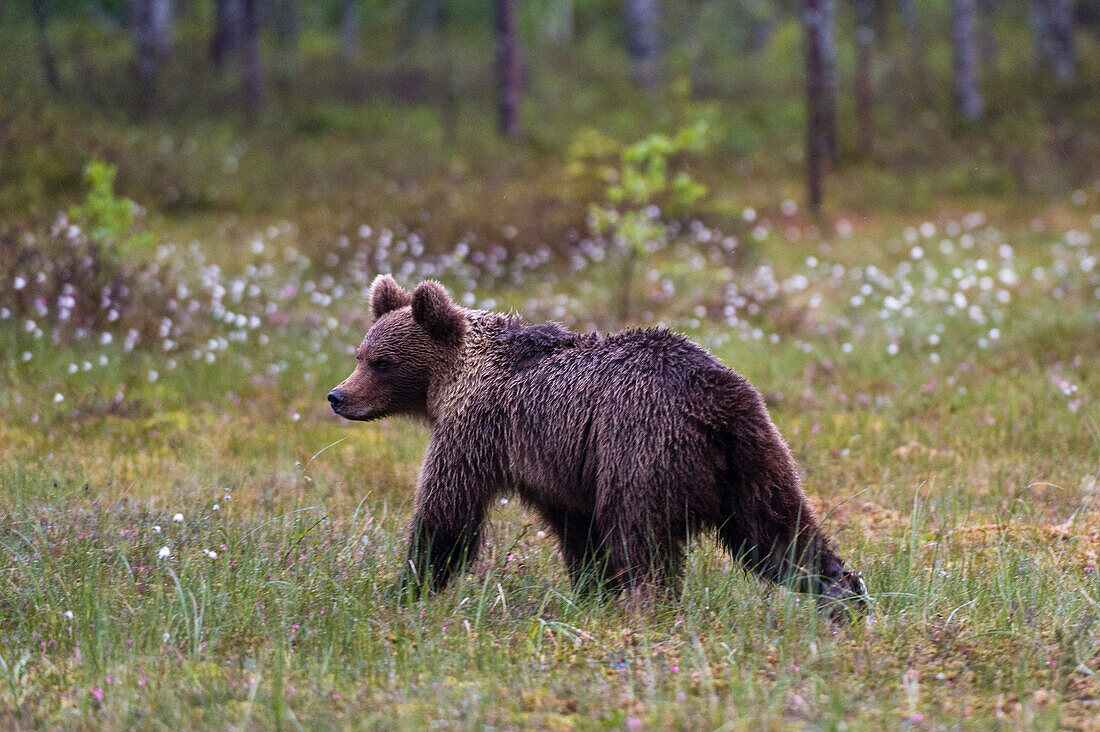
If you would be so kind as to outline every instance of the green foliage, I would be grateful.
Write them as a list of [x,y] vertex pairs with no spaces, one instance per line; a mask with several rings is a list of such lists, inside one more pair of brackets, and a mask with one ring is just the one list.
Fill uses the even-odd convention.
[[623,149],[620,155],[622,163],[620,183],[609,187],[607,191],[608,200],[614,203],[646,207],[664,195],[673,206],[687,208],[706,193],[706,187],[695,183],[684,170],[671,178],[669,171],[669,161],[671,157],[682,152],[703,153],[706,147],[707,123],[700,122],[692,126],[683,128],[673,138],[663,134],[654,134]]
[[10,697],[16,705],[22,704],[30,690],[28,682],[27,667],[27,662],[30,657],[29,651],[24,651],[15,663],[9,664],[0,654],[0,671],[6,678]]
[[681,163],[687,154],[703,154],[707,148],[709,137],[709,123],[701,120],[670,135],[655,133],[624,147],[592,130],[587,130],[578,135],[570,148],[571,160],[568,170],[577,177],[592,169],[605,184],[603,201],[589,205],[589,223],[594,231],[611,239],[623,256],[619,317],[624,321],[630,318],[630,299],[636,260],[647,251],[655,251],[667,245],[668,219],[683,217],[707,192],[707,188],[693,179]]
[[708,146],[709,124],[702,120],[680,130],[673,135],[654,133],[643,139],[624,147],[590,129],[582,130],[575,139],[570,151],[571,158],[570,171],[575,175],[583,174],[587,166],[597,165],[600,174],[608,183],[605,193],[607,205],[604,210],[614,209],[622,212],[655,204],[664,205],[674,212],[684,212],[706,193],[706,187],[694,181],[686,170],[681,169],[673,174],[670,170],[684,153],[703,154]]
[[110,255],[124,255],[150,249],[157,241],[149,231],[136,231],[137,219],[143,210],[131,199],[117,196],[114,191],[114,183],[117,172],[115,166],[93,158],[84,168],[84,178],[89,187],[85,203],[71,207],[69,211],[70,219],[83,228],[90,241]]

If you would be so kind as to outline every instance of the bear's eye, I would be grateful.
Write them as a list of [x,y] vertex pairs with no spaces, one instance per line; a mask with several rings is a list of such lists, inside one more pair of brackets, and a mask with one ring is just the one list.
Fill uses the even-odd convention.
[[392,367],[392,362],[384,359],[380,359],[372,362],[371,366],[374,371],[380,373],[388,372]]

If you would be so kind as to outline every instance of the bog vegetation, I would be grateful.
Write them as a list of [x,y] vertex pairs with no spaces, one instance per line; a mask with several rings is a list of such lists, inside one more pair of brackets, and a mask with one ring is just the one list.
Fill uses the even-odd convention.
[[[1055,85],[1035,66],[1023,7],[995,16],[997,52],[984,77],[984,119],[963,124],[953,111],[947,3],[916,3],[924,28],[924,93],[918,93],[900,17],[876,53],[875,149],[863,152],[843,105],[823,215],[808,215],[804,202],[801,28],[788,7],[761,3],[770,31],[726,52],[715,2],[665,12],[670,41],[658,61],[632,69],[607,8],[586,2],[527,5],[519,21],[527,67],[521,135],[498,137],[487,7],[465,3],[401,48],[401,17],[363,2],[358,49],[340,57],[330,20],[304,13],[294,54],[274,54],[281,37],[265,30],[265,95],[258,111],[239,108],[236,76],[208,68],[206,30],[216,5],[191,1],[177,16],[177,40],[152,84],[129,80],[133,37],[90,4],[68,3],[46,16],[60,93],[26,60],[39,58],[39,33],[23,9],[0,8],[6,47],[0,54],[0,726],[6,727],[727,728],[952,727],[1094,728],[1100,711],[1100,138],[1100,50],[1087,25],[1078,24],[1074,76]],[[407,285],[436,277],[466,306],[506,310],[584,330],[660,324],[687,334],[759,386],[805,473],[806,489],[873,595],[872,617],[849,628],[828,623],[810,599],[752,580],[706,540],[692,547],[681,599],[643,609],[573,594],[551,538],[514,502],[501,502],[477,565],[444,593],[410,603],[393,595],[426,432],[412,423],[350,424],[331,415],[324,394],[346,374],[365,327],[367,286],[382,271]],[[540,22],[559,6],[576,9],[569,40],[545,34]]]

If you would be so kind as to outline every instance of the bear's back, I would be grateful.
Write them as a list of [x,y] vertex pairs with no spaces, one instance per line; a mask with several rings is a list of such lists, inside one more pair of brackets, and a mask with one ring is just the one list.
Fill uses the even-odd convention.
[[631,483],[667,482],[688,475],[701,484],[713,483],[723,462],[718,456],[729,433],[732,413],[727,407],[743,380],[704,350],[679,335],[663,329],[631,330],[605,335],[573,333],[556,324],[525,326],[513,324],[496,341],[495,367],[477,410],[487,417],[477,423],[500,425],[498,435],[508,481],[528,487],[533,496],[554,493],[561,502],[571,497],[591,502],[591,492],[602,480],[619,479]]
[[576,334],[555,323],[514,328],[501,339],[504,353],[501,363],[506,366],[515,366],[518,370],[543,369],[548,372],[573,368],[585,369],[577,376],[585,376],[593,367],[608,377],[627,379],[641,374],[660,375],[675,379],[680,375],[711,370],[727,371],[710,353],[680,335],[662,328],[634,329],[607,334]]
[[522,412],[544,414],[594,411],[620,419],[643,419],[647,421],[664,416],[670,419],[688,414],[707,422],[723,422],[729,401],[747,382],[717,361],[712,355],[680,335],[664,329],[629,330],[605,335],[572,333],[556,323],[527,326],[512,323],[505,327],[495,342],[494,380],[501,390],[498,396],[504,403],[522,405]]

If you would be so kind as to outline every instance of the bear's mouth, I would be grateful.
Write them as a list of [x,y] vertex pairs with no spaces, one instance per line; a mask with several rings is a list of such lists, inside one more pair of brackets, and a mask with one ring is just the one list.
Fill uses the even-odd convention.
[[384,416],[384,411],[380,409],[368,409],[356,411],[350,411],[347,407],[339,406],[332,407],[334,413],[346,419],[354,421],[371,421],[376,420]]

